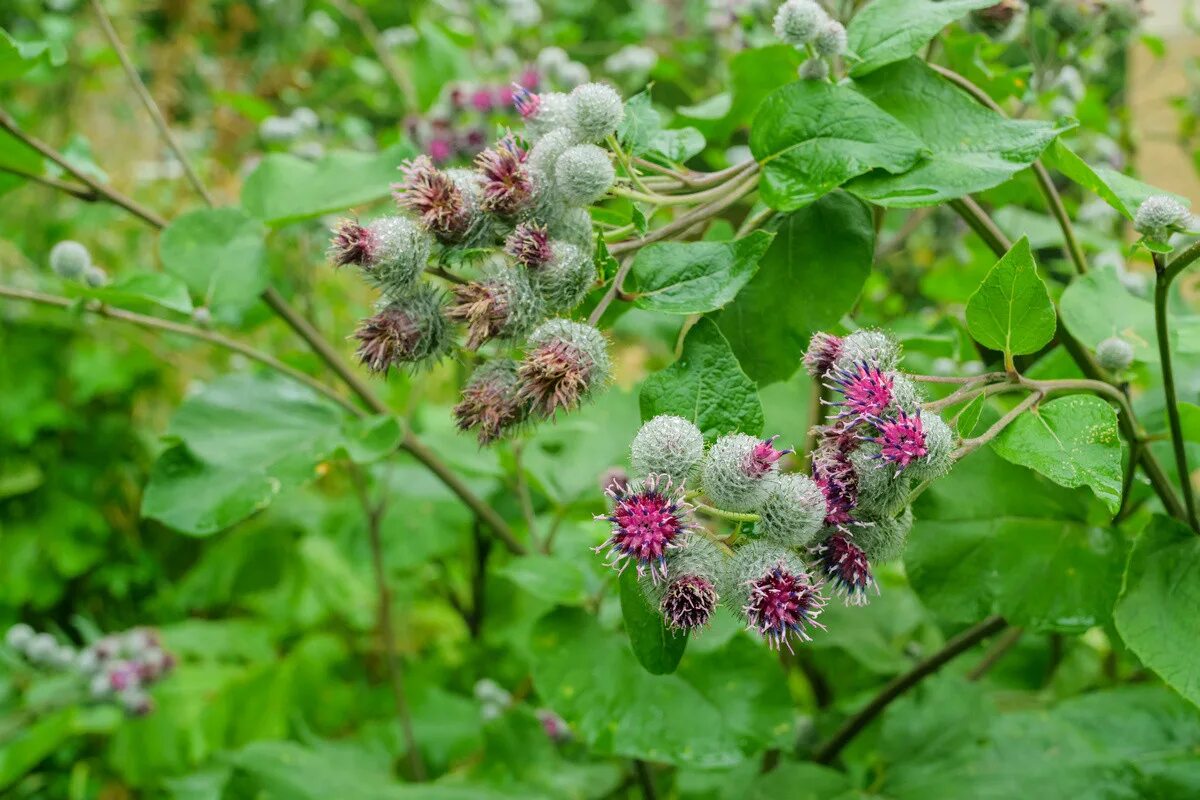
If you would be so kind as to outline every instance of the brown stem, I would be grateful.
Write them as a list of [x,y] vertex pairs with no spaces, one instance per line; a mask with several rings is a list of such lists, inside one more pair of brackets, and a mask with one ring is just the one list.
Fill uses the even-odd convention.
[[670,237],[714,216],[735,203],[756,188],[758,180],[757,174],[753,173],[732,187],[727,194],[712,203],[694,209],[667,224],[648,233],[641,238],[615,243],[609,249],[610,253],[615,256],[634,251],[648,245]]
[[95,202],[101,198],[92,190],[82,187],[47,176],[41,175],[15,167],[0,164],[0,172],[9,173],[71,195],[85,202]]
[[1013,626],[1004,632],[985,653],[979,662],[967,673],[967,680],[974,682],[980,680],[1018,642],[1024,631],[1020,626]]
[[596,326],[606,310],[615,298],[622,293],[622,285],[634,262],[634,256],[629,256],[622,262],[609,287],[589,316],[588,325]]
[[948,641],[942,649],[917,664],[909,671],[891,681],[862,709],[843,723],[830,739],[816,749],[812,760],[820,764],[828,764],[840,753],[843,748],[898,697],[962,653],[970,649],[984,639],[1005,627],[1006,623],[1002,617],[993,615]]

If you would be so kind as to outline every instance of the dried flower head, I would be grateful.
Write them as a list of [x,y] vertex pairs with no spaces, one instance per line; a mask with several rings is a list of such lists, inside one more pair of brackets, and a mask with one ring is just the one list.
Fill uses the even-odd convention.
[[372,316],[361,321],[353,336],[359,343],[356,354],[360,362],[373,373],[386,373],[390,367],[406,364],[417,364],[442,356],[449,347],[449,332],[437,294],[431,287],[424,287],[401,299],[388,301]]
[[483,364],[474,371],[462,391],[462,398],[452,411],[458,429],[464,431],[475,430],[480,445],[485,446],[499,438],[508,430],[522,422],[527,410],[517,397],[517,363],[510,359],[498,358]]
[[532,179],[525,162],[527,153],[511,135],[503,138],[495,146],[479,153],[474,162],[481,174],[481,206],[483,210],[503,218],[510,218],[524,211],[532,201],[533,191]]
[[414,213],[425,228],[445,243],[456,243],[465,236],[471,224],[471,208],[460,187],[449,174],[436,168],[429,156],[421,155],[401,165],[403,181],[393,186],[396,200],[400,205]]
[[598,553],[606,551],[606,562],[621,572],[631,563],[636,563],[638,576],[648,575],[653,583],[667,576],[667,551],[683,545],[692,526],[690,504],[683,500],[684,487],[676,486],[667,475],[650,475],[643,481],[634,481],[623,487],[613,484],[605,491],[615,504],[610,514],[595,517],[611,523],[612,531],[609,537],[594,550]]
[[530,270],[536,270],[548,264],[554,256],[549,235],[545,226],[532,222],[526,222],[518,225],[507,238],[504,246],[505,252],[518,263]]
[[593,326],[564,319],[556,318],[543,323],[529,337],[525,357],[518,370],[520,399],[531,404],[534,411],[546,417],[553,417],[559,409],[571,410],[608,380],[611,367],[606,341],[601,333]]
[[844,597],[846,605],[866,606],[868,600],[868,590],[874,586],[877,594],[879,589],[870,569],[870,565],[866,555],[846,534],[838,532],[828,537],[815,551],[819,559],[819,564],[828,584],[832,586],[835,593]]
[[490,268],[482,281],[458,285],[453,288],[454,302],[446,311],[448,319],[468,324],[467,348],[473,350],[494,338],[518,338],[527,335],[543,314],[544,305],[534,291],[524,270],[504,265]]
[[840,353],[842,339],[836,336],[822,332],[812,334],[808,348],[803,356],[803,363],[806,370],[812,377],[821,378],[830,370]]
[[693,631],[706,627],[719,600],[719,595],[715,586],[708,578],[699,575],[685,574],[671,580],[664,591],[659,607],[669,627],[678,631]]

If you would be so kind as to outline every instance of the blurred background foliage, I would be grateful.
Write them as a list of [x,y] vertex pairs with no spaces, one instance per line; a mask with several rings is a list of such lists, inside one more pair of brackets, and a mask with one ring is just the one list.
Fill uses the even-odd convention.
[[[482,452],[448,420],[465,364],[375,383],[391,407],[523,535],[553,541],[548,554],[509,556],[444,486],[408,456],[378,457],[395,443],[384,425],[372,435],[222,349],[73,312],[0,301],[0,625],[21,621],[77,639],[91,631],[155,625],[181,664],[155,691],[156,712],[135,721],[105,707],[63,704],[62,688],[0,662],[0,794],[16,798],[428,798],[671,796],[693,798],[883,796],[895,798],[1017,797],[1033,785],[1046,797],[1195,797],[1200,791],[1200,716],[1125,652],[1108,613],[1120,587],[1122,556],[1144,515],[1105,530],[1086,490],[1065,490],[982,451],[923,499],[909,565],[882,571],[883,597],[855,616],[831,603],[825,634],[793,657],[774,658],[726,616],[694,643],[675,676],[645,674],[615,630],[621,612],[614,581],[591,554],[603,475],[626,462],[625,446],[640,422],[635,386],[674,360],[680,322],[633,309],[614,317],[618,384],[595,404],[515,443]],[[330,212],[348,207],[366,216],[385,208],[394,166],[419,149],[462,162],[511,119],[502,91],[533,71],[543,86],[568,88],[585,76],[613,81],[629,97],[650,82],[665,128],[699,130],[706,142],[688,165],[715,170],[746,158],[747,125],[760,98],[795,75],[796,54],[770,37],[771,3],[696,0],[644,3],[591,0],[391,2],[109,0],[105,5],[148,87],[220,206],[237,206],[268,233],[240,264],[239,279],[269,278],[339,349],[372,297],[323,266]],[[1080,121],[1068,141],[1091,162],[1128,172],[1139,148],[1138,121],[1130,112],[1129,58],[1166,59],[1167,42],[1137,29],[1145,9],[1125,1],[1040,0],[954,25],[932,44],[934,58],[974,80],[1015,115]],[[17,42],[46,43],[34,68],[0,84],[0,105],[29,131],[170,220],[201,206],[126,81],[86,2],[7,0],[0,24]],[[801,758],[835,721],[983,614],[954,572],[961,565],[928,537],[985,516],[1024,510],[1052,527],[1082,528],[1114,552],[1093,577],[1095,618],[1028,618],[992,667],[982,646],[898,702],[829,769]],[[983,369],[960,321],[962,308],[995,257],[943,208],[887,212],[854,320],[898,331],[915,372]],[[11,286],[65,291],[46,265],[49,248],[64,237],[83,241],[115,281],[171,261],[158,232],[113,205],[75,199],[12,174],[0,175],[0,280]],[[160,455],[174,448],[225,455],[244,450],[282,459],[253,465],[268,489],[229,525],[202,522],[184,493],[144,520],[145,491]],[[1063,188],[1098,278],[1145,297],[1149,263],[1129,258],[1130,233],[1118,215]],[[416,785],[389,683],[363,498],[377,509],[412,727],[431,784]],[[322,365],[259,302],[229,302],[184,280],[221,328],[313,375]],[[1049,275],[1070,270],[1029,172],[980,197],[1009,236],[1028,235]],[[768,431],[799,441],[810,423],[812,388],[803,374],[761,386]],[[1136,404],[1151,430],[1165,429],[1155,368],[1138,366]],[[42,174],[44,164],[11,137],[0,133],[0,163]],[[1179,165],[1195,145],[1192,94],[1177,98]],[[1181,397],[1200,396],[1200,352],[1180,353]],[[255,415],[295,420],[287,439],[256,435]],[[840,276],[812,272],[795,302],[832,290]],[[1028,374],[1070,376],[1059,351],[1050,351]],[[732,212],[703,235],[728,239],[743,212]],[[1179,313],[1195,313],[1195,279],[1177,297]],[[1024,591],[1053,595],[1034,570]],[[212,415],[236,430],[222,439]]]

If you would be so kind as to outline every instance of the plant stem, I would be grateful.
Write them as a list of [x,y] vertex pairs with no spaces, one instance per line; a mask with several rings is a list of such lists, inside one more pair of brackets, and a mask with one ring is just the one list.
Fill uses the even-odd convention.
[[1002,417],[980,436],[964,441],[961,447],[952,454],[953,458],[958,459],[963,457],[984,444],[988,443],[993,439],[1018,417],[1044,397],[1043,392],[1035,391],[1026,397],[1016,406]]
[[90,0],[91,7],[98,18],[102,30],[117,55],[128,81],[146,109],[160,135],[180,164],[188,181],[209,207],[213,205],[212,199],[166,122],[158,106],[149,93],[118,36],[108,15],[102,7],[100,0]]
[[670,237],[714,216],[735,203],[756,188],[758,181],[758,175],[753,170],[749,176],[732,186],[723,197],[709,204],[695,208],[664,226],[650,231],[642,238],[615,243],[609,249],[610,253],[615,256],[634,251],[648,245]]
[[717,508],[701,503],[695,503],[696,510],[718,517],[733,521],[742,522],[757,522],[760,518],[758,514],[733,512]]
[[909,689],[956,657],[1005,627],[1006,623],[1001,616],[990,616],[947,642],[942,649],[917,664],[908,672],[892,680],[860,711],[845,721],[830,739],[816,749],[812,760],[820,764],[829,764],[853,738],[886,709],[889,704]]
[[972,682],[980,680],[1019,640],[1025,631],[1017,625],[1007,629],[993,644],[985,653],[979,662],[967,673],[967,679]]
[[652,776],[646,763],[640,759],[633,759],[633,765],[641,792],[643,800],[657,800],[657,793],[654,785]]
[[514,478],[518,497],[522,513],[528,531],[531,544],[534,550],[540,549],[535,529],[535,518],[529,485],[526,479],[522,462],[522,442],[516,442],[511,447],[514,463]]
[[611,190],[612,194],[630,199],[662,206],[688,204],[699,204],[722,197],[728,190],[725,184],[694,193],[667,195],[656,194],[627,189],[615,185]]
[[70,183],[46,176],[33,173],[16,167],[0,164],[0,172],[9,173],[71,195],[84,202],[95,202],[101,199],[94,191]]
[[587,321],[589,325],[596,326],[606,310],[621,291],[623,282],[632,267],[634,260],[634,256],[628,256],[619,267],[610,286],[590,314]]
[[363,410],[325,384],[265,353],[236,340],[205,329],[128,311],[101,304],[84,303],[65,297],[12,287],[0,286],[0,296],[55,307],[67,309],[78,307],[84,311],[104,318],[125,322],[144,328],[178,334],[219,346],[262,364],[302,384],[332,400],[350,413],[362,417]]
[[996,225],[987,214],[968,194],[960,199],[951,200],[949,204],[985,242],[994,252],[1001,256],[1012,248],[1012,243]]
[[1163,375],[1163,387],[1179,483],[1188,521],[1194,531],[1200,533],[1200,523],[1197,519],[1196,505],[1186,453],[1178,405],[1169,336],[1167,305],[1171,280],[1182,269],[1173,271],[1169,276],[1164,256],[1154,252],[1153,257],[1156,275],[1154,302],[1156,335]]

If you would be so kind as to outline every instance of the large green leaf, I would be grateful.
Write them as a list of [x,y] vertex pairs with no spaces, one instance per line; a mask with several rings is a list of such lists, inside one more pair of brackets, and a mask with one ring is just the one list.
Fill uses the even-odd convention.
[[234,207],[188,212],[173,220],[161,236],[159,248],[165,270],[183,281],[199,300],[200,304],[209,306],[215,317],[224,321],[236,323],[244,311],[255,304],[268,283],[268,273],[265,258],[265,231],[261,224]]
[[376,154],[347,151],[333,151],[314,163],[289,154],[273,153],[266,156],[244,183],[241,195],[241,205],[249,215],[268,225],[275,227],[372,202],[388,195],[391,183],[398,179],[397,169],[402,161],[414,154],[412,147],[402,142]]
[[1166,517],[1155,517],[1136,542],[1130,555],[1121,595],[1114,612],[1116,627],[1123,640],[1144,663],[1193,704],[1200,705],[1200,653],[1195,645],[1200,639],[1200,539],[1181,523]]
[[750,140],[751,151],[762,166],[761,192],[764,202],[781,211],[796,210],[850,179],[876,168],[896,173],[912,168],[926,147],[909,129],[849,86],[813,81],[798,81],[777,90],[764,100],[753,122]]
[[851,64],[851,74],[855,76],[864,75],[892,62],[903,60],[915,55],[945,26],[971,11],[995,5],[987,0],[872,0],[853,17],[847,29],[849,49],[859,60]]
[[1138,207],[1148,197],[1156,195],[1167,195],[1186,205],[1191,205],[1188,198],[1152,186],[1108,167],[1089,165],[1060,140],[1045,151],[1045,160],[1068,178],[1096,194],[1128,219],[1132,220]]
[[[1113,272],[1093,270],[1085,275],[1075,277],[1060,298],[1060,314],[1067,331],[1093,350],[1102,340],[1118,335],[1132,345],[1136,360],[1154,362],[1158,357],[1153,304],[1149,301],[1131,294]],[[1200,315],[1171,314],[1169,333],[1172,349],[1180,353],[1200,353]]]
[[[896,175],[877,170],[852,182],[847,188],[872,202],[887,206],[910,207],[935,204],[994,187],[1030,165],[1056,136],[1070,127],[1032,120],[1010,120],[977,102],[916,58],[878,70],[856,82],[858,89],[875,104],[910,129],[928,147],[930,154],[909,171]],[[943,1],[929,5],[947,5]]]
[[635,569],[624,569],[619,580],[620,598],[624,625],[633,652],[640,664],[651,674],[660,675],[674,672],[687,646],[688,636],[686,632],[676,633],[668,628],[661,613],[646,596]]
[[[672,764],[710,767],[731,766],[762,747],[790,728],[787,692],[777,663],[739,636],[727,644],[725,650],[697,655],[694,667],[690,655],[675,675],[651,675],[639,665],[620,637],[602,630],[594,617],[578,609],[559,609],[539,621],[532,632],[533,682],[542,700],[564,717],[592,752]],[[729,655],[727,648],[741,648],[759,657]]]
[[716,320],[745,372],[760,385],[788,379],[795,371],[812,334],[836,324],[854,305],[869,274],[874,254],[875,238],[871,212],[862,202],[843,192],[833,192],[814,203],[783,218],[756,274]]
[[43,61],[47,61],[48,45],[45,41],[31,42],[22,42],[13,39],[4,29],[0,28],[0,81],[7,81],[25,74]]
[[1038,274],[1027,239],[1023,237],[993,267],[968,302],[966,310],[967,327],[972,337],[981,344],[1010,356],[1037,352],[1052,339],[1056,326],[1056,315],[1046,287]]
[[268,506],[280,487],[279,481],[262,473],[250,473],[244,470],[208,464],[196,458],[181,444],[164,451],[154,465],[142,499],[141,513],[143,517],[155,519],[180,532],[198,536],[207,536],[225,529]]
[[677,109],[680,116],[692,122],[708,140],[718,143],[725,142],[735,130],[746,125],[753,117],[765,97],[774,90],[795,81],[797,68],[802,58],[796,48],[781,44],[746,50],[734,56],[730,62],[730,92],[716,96],[697,106]]
[[648,310],[677,314],[700,314],[720,308],[730,302],[758,270],[759,262],[771,242],[772,234],[756,230],[748,236],[733,241],[717,242],[669,242],[650,245],[637,253],[630,272],[631,282],[627,288],[636,294],[635,304]]
[[742,370],[716,324],[708,318],[702,318],[688,331],[679,359],[669,367],[647,378],[641,387],[640,406],[643,420],[662,414],[672,414],[693,420],[709,442],[726,433],[739,431],[755,435],[761,433],[764,420],[762,407],[755,384]]
[[16,736],[5,741],[0,748],[0,791],[10,787],[45,759],[61,749],[70,738],[77,733],[75,729],[77,709],[72,706],[55,712],[20,726]]
[[1035,470],[1062,486],[1073,488],[1086,485],[1115,513],[1120,504],[1122,484],[1121,446],[1116,413],[1106,401],[1093,395],[1080,394],[1051,400],[1023,413],[992,442],[992,448],[1006,460]]
[[533,554],[511,559],[498,573],[534,596],[552,603],[563,605],[582,605],[588,600],[589,574],[577,560],[570,560],[542,554]]
[[1002,614],[1010,623],[1038,629],[1079,632],[1107,621],[1116,597],[1123,544],[1116,530],[1094,526],[1089,520],[1090,494],[1084,490],[1064,490],[1033,472],[1004,461],[984,447],[957,464],[951,475],[934,483],[915,503],[916,524],[905,555],[905,567],[912,585],[927,606],[948,619],[969,624],[993,613]]

